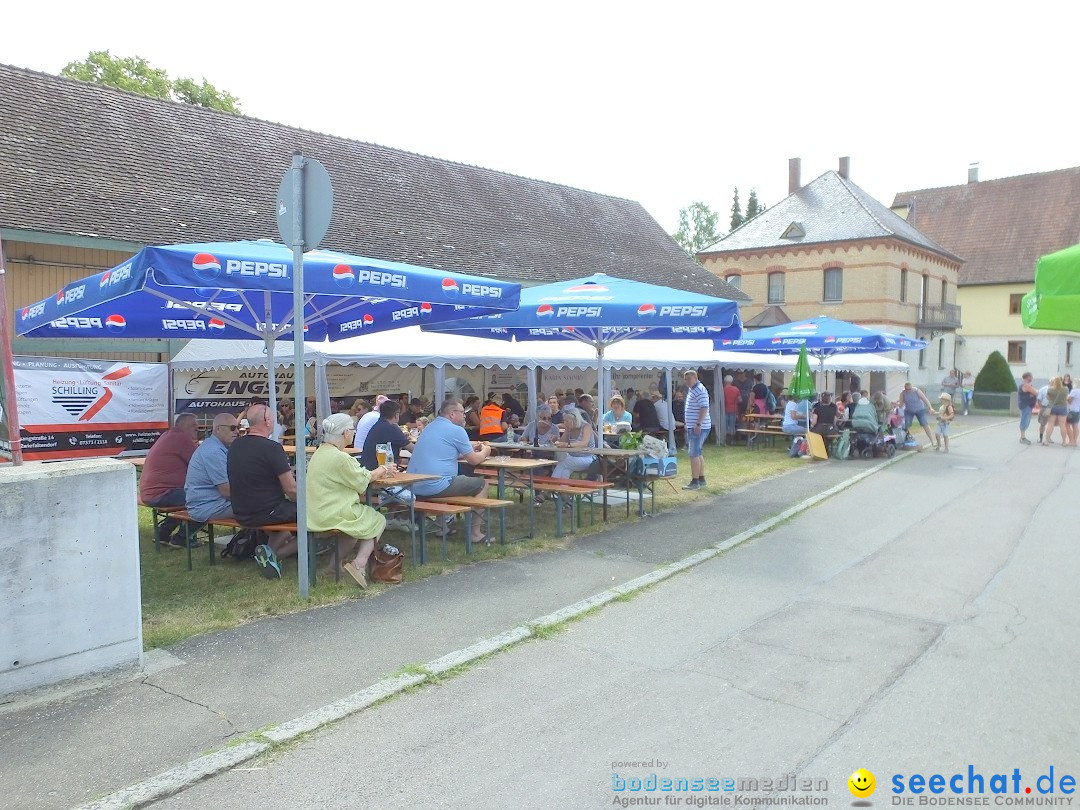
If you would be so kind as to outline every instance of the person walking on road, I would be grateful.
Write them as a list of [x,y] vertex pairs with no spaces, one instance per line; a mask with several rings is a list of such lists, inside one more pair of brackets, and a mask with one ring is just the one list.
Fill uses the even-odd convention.
[[1037,389],[1032,385],[1033,375],[1029,372],[1022,374],[1022,381],[1018,389],[1017,403],[1020,413],[1019,426],[1021,443],[1031,445],[1031,441],[1026,438],[1026,431],[1029,427],[1034,407],[1037,401]]
[[927,413],[933,410],[932,404],[921,390],[906,381],[898,404],[903,406],[905,414],[905,432],[910,433],[910,428],[913,421],[918,420],[924,431],[931,445],[936,445],[935,439],[930,430]]
[[694,490],[706,487],[704,471],[703,449],[705,441],[711,430],[711,420],[709,396],[707,389],[699,380],[696,371],[687,371],[684,375],[684,381],[687,387],[684,417],[692,479],[684,489]]
[[1061,376],[1052,378],[1047,388],[1046,398],[1049,405],[1049,418],[1044,438],[1042,443],[1045,447],[1053,443],[1052,438],[1055,427],[1059,430],[1063,446],[1069,443],[1066,428],[1066,420],[1068,411],[1067,398],[1069,391],[1064,385]]
[[963,400],[963,415],[968,416],[973,397],[974,390],[975,378],[971,371],[964,371],[961,380],[961,388]]

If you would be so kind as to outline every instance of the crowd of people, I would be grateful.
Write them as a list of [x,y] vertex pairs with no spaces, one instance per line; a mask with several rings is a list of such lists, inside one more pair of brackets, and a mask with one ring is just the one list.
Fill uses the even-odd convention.
[[1043,386],[1035,388],[1033,375],[1029,372],[1023,375],[1017,394],[1017,402],[1020,413],[1020,442],[1028,445],[1032,443],[1026,436],[1033,416],[1038,420],[1038,443],[1043,446],[1054,444],[1054,431],[1058,431],[1061,446],[1076,447],[1080,417],[1080,387],[1074,387],[1070,374],[1054,376]]

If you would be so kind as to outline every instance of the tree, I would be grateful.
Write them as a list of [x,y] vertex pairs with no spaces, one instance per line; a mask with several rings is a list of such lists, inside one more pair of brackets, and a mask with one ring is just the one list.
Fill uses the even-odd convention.
[[734,188],[734,198],[731,210],[731,215],[730,226],[732,230],[736,229],[747,219],[743,216],[739,199],[738,187]]
[[1017,389],[1017,384],[1007,361],[1000,352],[995,351],[990,354],[975,380],[975,390],[979,392],[994,393],[1011,393]]
[[154,98],[177,101],[236,114],[240,113],[238,99],[228,92],[220,91],[203,78],[201,85],[189,78],[170,79],[166,71],[152,66],[142,57],[114,57],[107,51],[93,51],[83,62],[70,62],[61,71],[62,76],[116,88]]
[[764,206],[760,204],[756,193],[756,189],[752,188],[747,202],[745,216],[745,221],[748,221],[752,219],[764,210]]
[[679,211],[679,227],[673,237],[688,254],[693,257],[704,248],[716,242],[720,237],[716,230],[719,214],[715,212],[704,202],[695,202]]

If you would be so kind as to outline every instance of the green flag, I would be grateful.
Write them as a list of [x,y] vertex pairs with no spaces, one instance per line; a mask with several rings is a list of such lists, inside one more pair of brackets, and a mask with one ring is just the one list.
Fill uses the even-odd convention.
[[811,370],[806,348],[804,345],[800,350],[799,358],[796,364],[793,376],[788,387],[788,399],[803,400],[813,399],[816,395],[814,376]]

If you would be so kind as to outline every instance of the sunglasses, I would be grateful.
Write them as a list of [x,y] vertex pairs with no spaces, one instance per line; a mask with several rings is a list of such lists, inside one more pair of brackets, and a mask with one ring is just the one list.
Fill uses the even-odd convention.
[[237,425],[224,425],[226,426],[219,426],[227,429],[231,432],[238,432],[241,428]]

